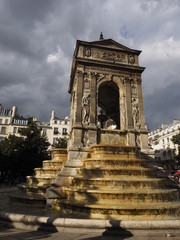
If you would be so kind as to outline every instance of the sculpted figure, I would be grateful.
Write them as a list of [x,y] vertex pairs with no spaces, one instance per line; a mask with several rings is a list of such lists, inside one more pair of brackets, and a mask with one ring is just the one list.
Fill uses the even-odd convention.
[[138,104],[135,103],[137,102],[133,101],[132,104],[132,113],[133,117],[134,127],[139,127],[140,126],[139,121],[139,109]]
[[90,94],[86,95],[88,96],[83,96],[82,101],[82,122],[84,123],[88,123],[89,118],[90,106]]

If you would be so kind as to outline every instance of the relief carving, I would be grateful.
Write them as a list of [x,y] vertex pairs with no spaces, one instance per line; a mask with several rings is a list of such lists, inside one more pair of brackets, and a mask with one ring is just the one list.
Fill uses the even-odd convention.
[[82,122],[85,123],[89,123],[90,106],[90,94],[86,95],[88,96],[83,96],[82,101]]
[[84,89],[89,89],[90,87],[90,81],[89,74],[86,73],[84,76]]

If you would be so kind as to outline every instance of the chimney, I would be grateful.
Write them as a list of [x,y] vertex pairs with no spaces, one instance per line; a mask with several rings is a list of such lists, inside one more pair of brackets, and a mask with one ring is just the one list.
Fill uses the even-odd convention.
[[55,118],[55,111],[53,109],[51,115],[51,120],[54,120]]
[[15,117],[17,109],[16,105],[15,107],[14,105],[12,108],[12,117]]

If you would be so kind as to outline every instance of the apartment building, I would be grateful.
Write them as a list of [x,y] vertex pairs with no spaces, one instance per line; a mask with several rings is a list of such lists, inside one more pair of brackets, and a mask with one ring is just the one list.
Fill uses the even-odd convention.
[[161,127],[149,132],[148,136],[148,140],[149,144],[154,151],[155,153],[155,158],[163,163],[164,166],[168,167],[173,168],[175,156],[177,155],[178,151],[178,146],[171,141],[172,137],[180,132],[180,119],[174,119],[172,123],[170,124],[162,124]]

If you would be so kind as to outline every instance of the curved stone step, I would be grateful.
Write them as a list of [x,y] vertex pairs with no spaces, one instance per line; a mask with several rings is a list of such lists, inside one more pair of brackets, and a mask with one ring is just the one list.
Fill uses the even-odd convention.
[[33,193],[38,194],[45,196],[46,194],[46,190],[49,186],[50,185],[37,186],[33,186],[26,184],[19,184],[18,186],[19,190],[26,193],[30,195],[31,194]]
[[87,188],[92,189],[96,186],[98,188],[103,188],[110,189],[114,188],[123,189],[145,189],[143,188],[150,189],[155,189],[159,188],[172,187],[177,186],[177,184],[170,180],[165,178],[140,178],[130,179],[126,177],[123,179],[117,179],[111,178],[107,179],[97,178],[90,179],[82,177],[78,176],[80,177],[74,177],[72,181],[73,186],[81,188],[82,187],[89,187]]
[[156,170],[153,168],[134,167],[130,166],[130,167],[123,168],[125,167],[117,167],[117,166],[109,168],[104,166],[102,167],[97,167],[81,168],[77,170],[77,173],[82,176],[91,178],[95,176],[97,177],[101,177],[114,176],[115,179],[117,177],[115,176],[125,175],[129,176],[148,177],[155,177],[156,175]]
[[111,158],[104,159],[98,158],[100,159],[84,159],[82,162],[84,167],[103,167],[107,166],[109,167],[113,166],[114,167],[118,166],[123,167],[131,167],[129,166],[136,167],[140,166],[143,167],[148,167],[152,166],[152,162],[147,160],[141,159],[123,159],[115,158],[109,159]]
[[62,201],[64,202],[59,201],[59,205],[63,207],[65,213],[76,213],[79,215],[77,216],[82,216],[90,218],[103,219],[126,220],[138,220],[167,219],[174,219],[180,215],[180,202],[160,203],[154,203],[148,204],[144,203],[132,204],[127,204],[123,203],[115,205],[86,204],[83,202],[74,201],[74,202],[66,200]]
[[115,145],[104,145],[100,144],[98,145],[97,145],[90,147],[91,155],[90,153],[91,158],[98,158],[110,156],[112,157],[114,156],[123,157],[134,156],[139,157],[141,156],[139,152],[139,148],[135,146],[120,146],[122,147]]
[[96,189],[80,188],[82,189],[76,188],[63,188],[64,191],[68,200],[70,200],[75,201],[73,200],[83,201],[91,203],[102,204],[118,204],[126,202],[127,203],[156,203],[174,201],[178,201],[179,197],[179,192],[175,189],[145,189],[131,190],[133,189],[128,190],[120,191],[116,189],[107,189],[109,190],[103,189]]
[[37,176],[38,175],[39,176],[44,175],[49,176],[47,175],[52,175],[56,176],[59,172],[60,174],[60,172],[62,168],[57,167],[55,168],[34,168],[34,175]]
[[14,202],[24,204],[31,204],[33,206],[43,207],[44,208],[46,204],[46,198],[41,195],[36,194],[32,194],[30,195],[25,193],[23,194],[20,192],[21,193],[18,192],[14,193],[9,194],[9,197],[12,202]]
[[26,177],[27,181],[27,184],[30,185],[36,186],[51,185],[55,180],[57,178],[53,175],[54,176],[28,176]]
[[58,161],[52,160],[45,160],[47,161],[43,161],[43,168],[54,167],[59,167],[59,168],[63,166],[64,164],[64,162],[60,161],[56,160]]

